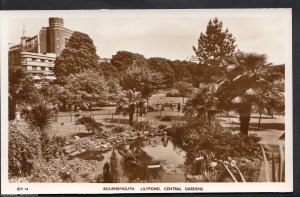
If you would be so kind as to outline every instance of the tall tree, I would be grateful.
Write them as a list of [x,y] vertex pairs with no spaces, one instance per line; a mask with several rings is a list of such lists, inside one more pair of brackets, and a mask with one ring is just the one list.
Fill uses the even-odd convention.
[[178,89],[179,93],[183,98],[183,104],[184,102],[184,98],[188,96],[192,93],[194,89],[192,84],[187,82],[186,82],[182,81],[184,82],[177,82],[175,85],[176,88]]
[[78,73],[82,71],[90,69],[97,70],[99,69],[99,57],[96,53],[96,48],[94,45],[93,41],[87,34],[79,32],[74,32],[70,38],[65,48],[55,61],[54,72],[60,82],[65,82],[65,79],[68,75]]
[[107,102],[109,97],[109,89],[106,81],[103,76],[98,73],[91,70],[87,70],[87,71],[71,75],[66,78],[67,80],[66,84],[64,88],[66,92],[64,93],[68,95],[68,102],[69,104],[73,104],[75,105],[75,109],[79,106],[83,104],[84,104],[89,108],[91,108],[94,104]]
[[26,73],[25,69],[22,67],[19,66],[15,67],[10,67],[9,70],[9,120],[14,120],[15,118],[16,108],[17,104],[25,104],[23,105],[35,103],[38,99],[38,93],[35,87],[33,82],[30,78]]
[[145,99],[148,99],[154,91],[154,90],[158,89],[161,85],[163,80],[162,78],[163,78],[162,74],[154,71],[152,71],[147,67],[143,65],[138,65],[136,61],[134,61],[132,65],[130,65],[122,75],[121,81],[121,85],[122,85],[124,90],[133,90],[137,91],[141,93],[141,97]]
[[236,45],[234,45],[235,41],[235,39],[229,31],[227,28],[224,32],[223,27],[223,23],[217,18],[212,19],[214,20],[209,20],[205,34],[201,32],[200,37],[198,40],[198,48],[194,47],[193,48],[201,64],[205,64],[209,66],[221,66],[222,60],[222,58],[227,57],[231,57],[235,51]]
[[168,87],[173,87],[175,80],[175,73],[171,66],[171,64],[169,60],[163,58],[159,58],[155,57],[157,58],[149,58],[147,61],[149,65],[150,70],[157,72],[162,74],[165,86]]
[[220,107],[224,106],[229,107],[236,110],[239,114],[240,120],[240,134],[244,135],[248,135],[249,126],[253,104],[254,105],[262,106],[263,105],[267,106],[269,99],[278,95],[277,89],[272,87],[272,82],[265,80],[269,78],[269,74],[268,70],[269,66],[266,63],[266,56],[253,53],[247,53],[237,52],[233,58],[228,59],[224,59],[223,63],[226,67],[227,71],[226,79],[218,84],[217,95]]
[[142,65],[146,66],[147,65],[147,61],[143,55],[136,53],[134,53],[126,51],[118,51],[117,54],[113,55],[111,60],[111,64],[118,69],[118,71],[122,73],[124,71],[130,67],[133,63],[135,61],[138,65]]

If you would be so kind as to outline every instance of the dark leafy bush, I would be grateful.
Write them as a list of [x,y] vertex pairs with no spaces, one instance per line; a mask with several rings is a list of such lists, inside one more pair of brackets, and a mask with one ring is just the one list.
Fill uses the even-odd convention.
[[162,116],[160,119],[160,121],[164,121],[168,122],[172,121],[173,117],[171,116],[165,115],[167,116]]
[[167,128],[167,125],[163,124],[161,124],[157,127],[162,130],[163,130]]
[[30,111],[28,120],[29,124],[33,127],[40,128],[38,129],[43,130],[48,126],[49,126],[51,120],[53,116],[53,111],[51,105],[45,100],[41,100],[36,103],[32,105],[31,106],[31,111]]
[[85,126],[88,132],[96,132],[94,133],[102,132],[103,130],[102,128],[103,124],[96,121],[91,117],[89,116],[84,116],[80,118],[76,121],[76,124],[86,125]]
[[[172,128],[168,129],[168,135],[172,136],[174,144],[185,150],[187,154],[186,160],[187,164],[193,164],[199,160],[204,161],[207,163],[200,162],[203,168],[204,163],[207,167],[205,169],[209,167],[210,163],[214,161],[227,161],[229,158],[237,161],[244,160],[250,161],[248,165],[241,165],[240,169],[244,171],[250,181],[252,180],[250,175],[255,170],[259,170],[257,167],[252,165],[254,160],[260,159],[261,155],[259,142],[260,138],[255,135],[243,136],[237,134],[233,134],[229,131],[224,130],[217,122],[212,122],[197,118],[192,118],[186,123],[178,123],[173,125]],[[201,173],[201,171],[197,170],[193,173]]]
[[112,132],[119,133],[121,133],[125,131],[126,130],[124,126],[120,126],[119,125],[115,126],[112,130]]

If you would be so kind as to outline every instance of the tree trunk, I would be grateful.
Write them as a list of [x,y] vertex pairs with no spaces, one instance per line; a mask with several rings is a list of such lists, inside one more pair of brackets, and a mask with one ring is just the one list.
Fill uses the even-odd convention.
[[261,120],[262,115],[262,111],[260,109],[259,118],[258,126],[257,130],[261,129],[260,128]]
[[240,117],[240,134],[242,135],[246,135],[246,136],[248,135],[250,119],[251,115],[251,104],[247,104],[243,106],[239,113]]
[[16,99],[13,97],[9,97],[9,121],[13,120],[15,119],[16,109]]

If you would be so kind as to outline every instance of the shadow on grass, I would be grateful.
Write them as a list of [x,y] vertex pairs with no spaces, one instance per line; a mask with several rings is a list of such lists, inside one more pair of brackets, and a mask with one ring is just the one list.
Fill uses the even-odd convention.
[[[271,129],[281,130],[285,130],[285,124],[283,123],[261,123],[260,126],[260,130]],[[257,130],[258,126],[258,123],[250,123],[249,125],[249,129],[252,130]],[[238,125],[241,123],[232,123],[232,125]]]
[[[239,116],[237,115],[233,115],[225,116],[227,115],[222,115],[217,117],[224,118],[239,118]],[[277,119],[274,117],[266,116],[262,116],[261,119]],[[253,115],[252,114],[251,119],[253,118],[254,119],[259,119],[259,115]]]
[[129,124],[129,120],[127,119],[115,119],[107,118],[105,119],[104,120],[104,121],[109,123],[116,124]]
[[106,125],[103,127],[108,128],[112,128],[116,126],[114,125]]

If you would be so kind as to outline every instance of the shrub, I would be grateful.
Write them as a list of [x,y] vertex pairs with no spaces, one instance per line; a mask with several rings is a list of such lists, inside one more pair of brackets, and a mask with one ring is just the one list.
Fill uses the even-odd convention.
[[30,175],[33,168],[32,161],[41,157],[41,145],[40,141],[38,137],[39,135],[37,130],[33,130],[29,129],[21,130],[17,128],[17,126],[10,122],[9,127],[9,145],[8,149],[9,153],[8,160],[9,158],[9,164],[8,169],[11,176],[17,176]]
[[86,125],[85,126],[88,132],[96,132],[94,133],[102,132],[103,130],[102,128],[103,124],[96,121],[91,117],[89,116],[84,116],[80,118],[76,121],[76,124]]
[[115,126],[112,130],[112,132],[116,133],[120,133],[125,132],[125,127],[124,126],[120,126],[119,125]]
[[33,127],[40,128],[38,129],[43,130],[48,126],[49,126],[51,120],[53,116],[53,113],[51,105],[45,100],[40,100],[40,101],[36,103],[31,106],[31,110],[29,114],[29,118],[28,120],[29,124]]
[[170,91],[166,93],[166,97],[181,97],[181,95],[177,89],[172,89],[174,90],[170,90]]
[[171,116],[165,115],[167,116],[163,116],[160,118],[160,122],[161,121],[169,122],[172,121],[173,117]]
[[133,123],[133,127],[135,131],[145,131],[151,129],[151,124],[147,121],[134,121]]
[[163,130],[167,128],[167,125],[163,124],[161,124],[157,127],[162,130]]
[[[248,180],[253,180],[248,175],[248,171],[259,170],[254,160],[260,159],[261,155],[259,142],[260,138],[255,135],[243,136],[229,132],[220,127],[219,123],[196,118],[192,118],[186,123],[175,123],[168,131],[168,135],[172,136],[174,144],[186,151],[186,162],[191,165],[199,160],[202,166],[199,168],[203,169],[204,163],[207,167],[212,161],[225,161],[231,158],[239,162],[242,159],[247,159],[250,161],[248,165],[241,165],[240,169],[248,176]],[[197,170],[193,173],[201,173],[201,171]],[[254,170],[252,165],[256,165]]]
[[47,161],[56,157],[62,156],[63,151],[62,150],[64,145],[66,141],[66,137],[62,136],[57,136],[49,137],[47,133],[43,132],[42,138],[41,141],[43,142],[42,145],[43,149],[42,147],[43,156],[46,160]]

